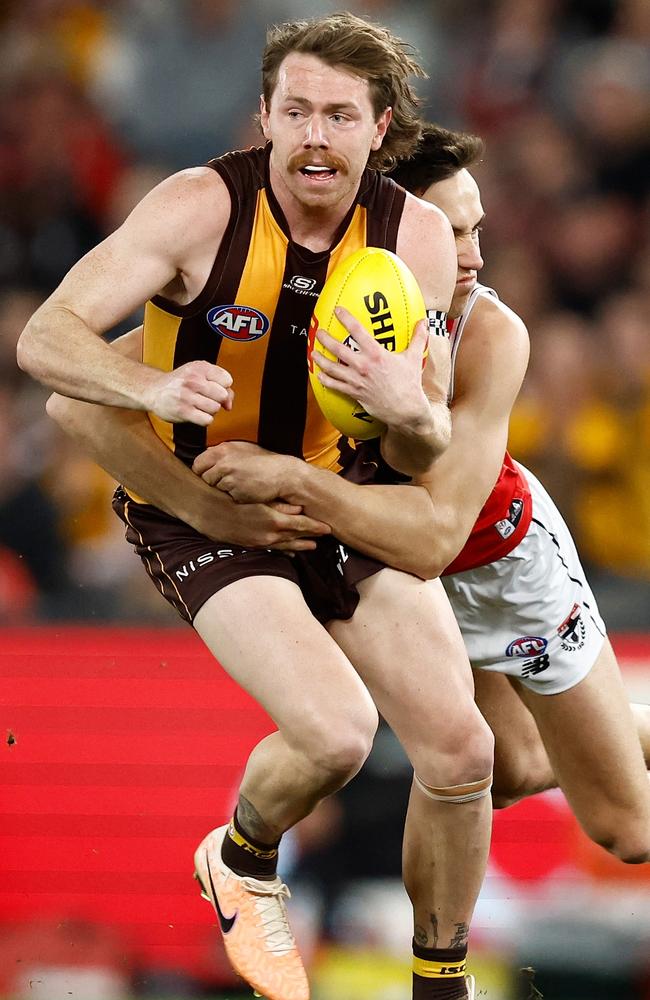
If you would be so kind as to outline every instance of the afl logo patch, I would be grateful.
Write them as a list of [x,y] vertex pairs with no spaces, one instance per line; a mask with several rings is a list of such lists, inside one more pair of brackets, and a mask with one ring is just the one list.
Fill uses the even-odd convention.
[[511,642],[506,649],[506,656],[511,657],[525,657],[542,654],[546,651],[548,643],[545,638],[537,636],[523,636]]
[[243,305],[231,304],[214,307],[207,312],[207,321],[211,328],[228,339],[235,341],[248,342],[257,340],[266,334],[270,325],[269,319],[261,312],[251,307]]

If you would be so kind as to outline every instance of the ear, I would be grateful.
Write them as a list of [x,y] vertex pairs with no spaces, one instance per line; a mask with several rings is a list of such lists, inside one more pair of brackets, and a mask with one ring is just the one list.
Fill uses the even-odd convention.
[[372,150],[378,150],[381,146],[386,133],[392,118],[392,108],[388,106],[381,114],[375,124],[375,135],[374,135],[371,147]]
[[260,97],[260,125],[266,141],[270,139],[269,122],[269,111],[263,93]]

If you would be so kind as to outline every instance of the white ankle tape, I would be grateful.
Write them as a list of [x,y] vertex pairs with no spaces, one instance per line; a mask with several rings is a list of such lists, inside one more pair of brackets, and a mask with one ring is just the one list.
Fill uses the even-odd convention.
[[455,804],[460,804],[473,801],[489,795],[492,785],[492,775],[484,779],[467,784],[444,787],[433,787],[424,783],[418,776],[414,774],[415,783],[422,793],[433,800]]

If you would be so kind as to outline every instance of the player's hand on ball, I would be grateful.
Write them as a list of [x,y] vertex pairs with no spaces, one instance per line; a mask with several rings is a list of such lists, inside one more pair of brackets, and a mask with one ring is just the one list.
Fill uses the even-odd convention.
[[[416,323],[411,341],[404,351],[398,352],[388,351],[342,306],[336,308],[336,317],[350,334],[343,344],[322,329],[318,329],[312,357],[319,370],[318,379],[326,388],[335,390],[358,401],[368,413],[390,427],[398,427],[418,419],[428,409],[428,402],[422,386],[423,361],[429,338],[425,320]],[[338,360],[329,360],[318,348],[319,343]]]
[[227,441],[207,449],[197,457],[192,470],[209,484],[230,495],[236,501],[242,503],[265,503],[282,497],[292,464],[301,460],[267,451],[250,442]]
[[187,422],[203,426],[209,425],[217,412],[221,409],[232,410],[234,395],[232,387],[232,377],[228,371],[206,361],[191,361],[169,372],[163,372],[156,369],[149,369],[153,374],[149,376],[144,395],[145,408],[164,420],[174,423]]

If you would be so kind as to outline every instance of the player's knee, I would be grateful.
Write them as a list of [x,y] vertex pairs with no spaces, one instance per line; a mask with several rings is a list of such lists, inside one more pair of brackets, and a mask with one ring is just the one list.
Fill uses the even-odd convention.
[[477,713],[478,717],[468,734],[459,765],[462,770],[462,775],[459,775],[461,781],[473,781],[480,777],[493,773],[494,761],[494,737],[491,730],[481,715]]
[[505,809],[525,798],[550,788],[548,762],[544,751],[537,752],[518,747],[512,758],[508,759],[505,753],[500,754],[497,742],[494,779],[492,794],[493,808],[498,809]]
[[650,834],[647,829],[647,825],[631,824],[627,826],[624,822],[614,830],[610,824],[604,827],[595,827],[587,831],[592,840],[625,864],[636,865],[650,862]]
[[356,706],[356,710],[345,717],[338,715],[332,719],[322,718],[311,730],[307,745],[304,749],[314,767],[324,775],[327,780],[327,784],[338,787],[357,774],[370,753],[378,724],[378,714],[373,704],[368,699],[368,705]]
[[372,747],[375,728],[371,734],[369,730],[363,731],[354,729],[331,736],[329,742],[323,746],[319,760],[319,767],[329,776],[341,784],[348,781],[358,773],[368,756]]
[[428,784],[436,786],[454,786],[474,782],[492,774],[494,758],[494,738],[492,732],[477,709],[460,725],[455,729],[453,741],[446,739],[442,745],[434,743],[420,751],[413,763],[417,775]]
[[521,794],[516,792],[509,787],[498,786],[495,779],[491,792],[493,809],[498,810],[505,809],[515,804],[525,797],[525,793]]

